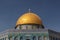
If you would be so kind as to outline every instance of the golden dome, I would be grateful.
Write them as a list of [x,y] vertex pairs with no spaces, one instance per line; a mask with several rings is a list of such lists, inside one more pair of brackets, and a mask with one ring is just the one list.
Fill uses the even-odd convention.
[[37,24],[41,25],[42,23],[42,21],[39,16],[34,13],[29,12],[22,15],[22,16],[18,18],[16,25],[27,24]]

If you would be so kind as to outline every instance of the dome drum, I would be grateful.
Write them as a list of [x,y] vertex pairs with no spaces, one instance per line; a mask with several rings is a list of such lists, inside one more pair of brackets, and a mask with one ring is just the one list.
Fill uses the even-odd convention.
[[30,29],[28,30],[35,29],[41,29],[45,27],[43,25],[33,24],[20,24],[22,25],[18,25],[14,28],[17,29],[15,28],[23,30],[24,29]]

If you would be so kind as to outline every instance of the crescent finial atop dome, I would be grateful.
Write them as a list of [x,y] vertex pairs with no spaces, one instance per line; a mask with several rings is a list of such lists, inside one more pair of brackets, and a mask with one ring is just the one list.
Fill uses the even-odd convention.
[[28,10],[29,14],[31,11],[30,7]]

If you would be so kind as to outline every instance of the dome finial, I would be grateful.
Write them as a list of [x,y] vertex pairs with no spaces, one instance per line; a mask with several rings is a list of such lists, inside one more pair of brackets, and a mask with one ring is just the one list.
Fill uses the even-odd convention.
[[30,14],[30,10],[31,10],[30,8],[28,9],[29,11]]

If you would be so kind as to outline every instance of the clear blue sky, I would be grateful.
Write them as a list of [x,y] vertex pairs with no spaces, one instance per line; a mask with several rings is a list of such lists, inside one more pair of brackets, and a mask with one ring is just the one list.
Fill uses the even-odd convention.
[[16,27],[15,26],[15,24],[19,16],[23,14],[28,11],[29,7],[31,10],[32,11],[38,15],[40,16],[43,21],[43,23],[45,27],[46,28],[54,30],[60,32],[60,0],[0,0],[0,31],[2,31],[12,28]]

